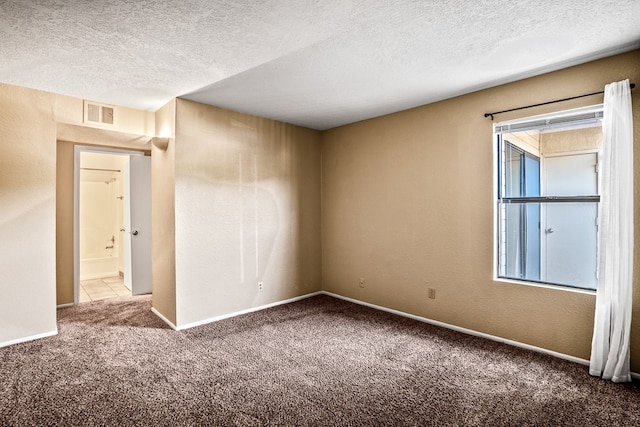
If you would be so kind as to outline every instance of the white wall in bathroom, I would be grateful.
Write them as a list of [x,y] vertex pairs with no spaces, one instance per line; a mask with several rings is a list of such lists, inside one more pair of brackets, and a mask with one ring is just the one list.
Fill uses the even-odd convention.
[[118,275],[122,268],[122,245],[123,203],[119,197],[123,194],[123,186],[122,173],[127,157],[116,155],[88,152],[82,152],[81,157],[79,215],[80,239],[80,279],[84,280]]

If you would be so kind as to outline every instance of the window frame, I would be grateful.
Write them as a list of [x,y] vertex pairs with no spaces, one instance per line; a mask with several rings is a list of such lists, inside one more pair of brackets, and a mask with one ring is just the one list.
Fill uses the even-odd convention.
[[[595,289],[577,286],[523,278],[511,277],[502,274],[504,264],[501,251],[502,231],[500,223],[505,218],[501,213],[502,206],[514,203],[524,205],[531,203],[600,203],[600,189],[597,187],[597,195],[581,196],[566,196],[506,197],[502,194],[504,175],[503,165],[504,145],[503,134],[535,129],[543,131],[553,129],[558,131],[589,127],[602,126],[603,104],[598,104],[586,107],[562,111],[541,115],[524,117],[516,119],[494,123],[492,128],[493,156],[493,171],[494,241],[493,277],[494,281],[549,288],[592,294],[596,293]],[[535,155],[511,143],[510,144],[523,151],[525,155]],[[540,165],[545,158],[539,156]],[[584,150],[593,152],[599,150]]]

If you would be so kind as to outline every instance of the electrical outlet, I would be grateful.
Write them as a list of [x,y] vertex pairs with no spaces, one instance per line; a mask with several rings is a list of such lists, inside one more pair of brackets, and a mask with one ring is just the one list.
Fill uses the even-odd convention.
[[365,286],[365,278],[361,277],[360,276],[359,282],[359,286],[362,288],[366,287]]
[[264,288],[263,282],[258,282],[258,291],[262,292]]
[[435,288],[428,288],[428,298],[431,299],[435,299],[436,297],[436,292]]

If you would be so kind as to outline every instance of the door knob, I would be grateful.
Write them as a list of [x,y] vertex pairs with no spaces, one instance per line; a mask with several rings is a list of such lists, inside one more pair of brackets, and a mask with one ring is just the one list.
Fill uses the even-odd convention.
[[134,230],[130,233],[135,236],[138,235],[138,230]]
[[547,228],[546,230],[545,228],[545,233],[548,234],[550,234],[554,232],[553,228]]

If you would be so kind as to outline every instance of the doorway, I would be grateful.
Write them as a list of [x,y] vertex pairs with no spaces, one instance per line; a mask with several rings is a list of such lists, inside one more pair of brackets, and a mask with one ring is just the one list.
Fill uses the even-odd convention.
[[78,303],[114,297],[151,293],[150,194],[150,158],[141,152],[81,146],[75,146],[74,175],[74,302]]
[[79,302],[93,301],[113,297],[131,295],[131,290],[124,285],[124,248],[123,244],[124,222],[124,186],[123,177],[128,155],[85,151],[80,153],[79,212],[80,274]]

